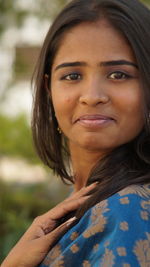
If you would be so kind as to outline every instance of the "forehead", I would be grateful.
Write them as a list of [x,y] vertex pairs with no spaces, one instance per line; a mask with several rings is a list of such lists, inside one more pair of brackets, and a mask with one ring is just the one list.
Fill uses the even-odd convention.
[[103,19],[96,22],[85,22],[78,25],[72,28],[65,33],[62,38],[58,49],[54,59],[54,64],[59,61],[66,60],[79,60],[79,57],[84,59],[84,56],[88,57],[88,53],[93,59],[99,58],[97,56],[104,57],[105,61],[107,56],[110,59],[110,57],[127,57],[131,60],[135,60],[134,54],[132,49],[128,41],[121,32],[111,25],[108,21]]

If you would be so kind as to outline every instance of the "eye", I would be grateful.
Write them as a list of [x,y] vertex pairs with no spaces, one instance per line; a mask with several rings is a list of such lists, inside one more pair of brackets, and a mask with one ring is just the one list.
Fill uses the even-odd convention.
[[61,80],[66,80],[70,81],[81,80],[81,75],[78,73],[71,73],[67,75],[66,75],[61,78]]
[[122,80],[126,79],[131,78],[131,76],[125,73],[120,71],[115,71],[117,72],[114,72],[110,74],[109,73],[109,77],[108,75],[109,79],[116,80]]

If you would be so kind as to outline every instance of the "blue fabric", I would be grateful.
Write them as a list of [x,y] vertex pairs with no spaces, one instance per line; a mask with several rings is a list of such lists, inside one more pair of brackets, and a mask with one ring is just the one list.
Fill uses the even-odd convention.
[[40,267],[81,267],[79,266],[88,267],[109,267],[113,266],[120,267],[150,267],[150,187],[148,186],[131,186],[124,189],[105,200],[97,204],[86,212],[80,221],[68,231],[50,251],[47,256],[41,264]]

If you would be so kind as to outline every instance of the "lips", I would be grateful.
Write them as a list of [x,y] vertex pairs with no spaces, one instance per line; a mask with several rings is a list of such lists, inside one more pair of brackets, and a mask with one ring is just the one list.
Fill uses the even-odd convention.
[[111,117],[99,114],[85,114],[87,115],[83,115],[76,119],[75,123],[78,123],[86,127],[98,127],[111,122],[115,120]]
[[105,120],[112,119],[112,118],[107,116],[96,114],[92,114],[94,115],[84,115],[78,118],[77,120],[97,120],[95,119],[100,120]]

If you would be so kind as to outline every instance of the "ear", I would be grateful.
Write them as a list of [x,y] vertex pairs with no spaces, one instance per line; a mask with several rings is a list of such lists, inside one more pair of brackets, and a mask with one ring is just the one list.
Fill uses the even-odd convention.
[[47,92],[49,95],[50,96],[51,96],[51,92],[49,86],[49,76],[50,75],[46,74],[44,76],[44,82],[45,88]]

